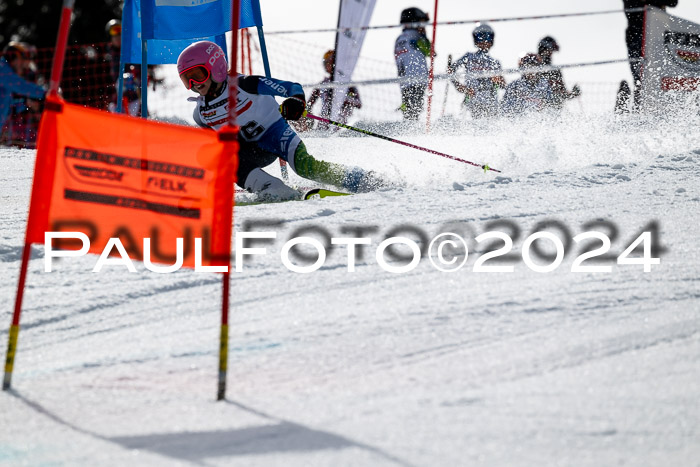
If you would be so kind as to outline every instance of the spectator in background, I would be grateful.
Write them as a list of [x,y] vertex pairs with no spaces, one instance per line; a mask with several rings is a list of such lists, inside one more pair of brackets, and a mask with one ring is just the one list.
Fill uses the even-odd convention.
[[[634,109],[638,111],[640,103],[641,71],[641,64],[639,61],[642,57],[644,26],[644,11],[626,11],[628,26],[626,30],[626,42],[628,50],[628,56],[630,60],[636,60],[630,66],[634,82]],[[622,0],[625,10],[642,8],[646,6],[654,6],[665,10],[666,7],[674,7],[678,5],[678,0]]]
[[[495,32],[488,24],[479,24],[472,32],[474,43],[478,50],[474,52],[467,53],[448,68],[448,74],[452,75],[451,80],[457,90],[465,95],[464,104],[474,119],[498,116],[499,110],[497,91],[501,87],[505,87],[506,83],[502,76],[478,77],[470,76],[486,73],[498,73],[502,70],[500,62],[489,55],[489,51],[494,44]],[[464,83],[459,82],[455,74],[462,66],[467,75]]]
[[[552,92],[552,98],[548,105],[557,110],[562,110],[565,101],[571,99],[578,97],[580,94],[580,88],[575,84],[571,92],[568,91],[564,83],[562,73],[560,69],[556,68],[541,72],[541,76],[547,80]],[[538,53],[544,66],[551,66],[552,62],[552,53],[559,50],[559,46],[553,37],[547,36],[538,43]]]
[[429,71],[426,58],[430,56],[431,44],[427,38],[423,24],[429,21],[428,14],[417,8],[413,7],[402,10],[400,17],[400,23],[405,26],[395,43],[395,60],[399,76],[402,80],[400,84],[402,100],[401,109],[404,119],[413,121],[417,120],[423,109],[425,92],[428,82]]
[[[133,116],[141,116],[141,69],[140,65],[130,64],[125,64],[125,69],[120,71],[121,39],[122,30],[121,23],[118,19],[112,19],[106,24],[105,29],[109,37],[109,42],[105,56],[105,60],[108,61],[113,84],[114,92],[108,107],[110,111],[115,112],[117,107],[117,97],[118,81],[121,73],[123,70],[123,85],[122,106],[123,112]],[[148,74],[148,82],[153,85],[154,90],[157,83],[163,82],[155,78],[155,66],[152,65],[147,68]]]
[[36,47],[32,44],[21,42],[20,44],[26,48],[29,62],[28,63],[23,76],[26,80],[37,84],[43,86],[46,82],[44,77],[40,75],[36,61],[38,52]]
[[551,101],[552,97],[552,91],[547,80],[542,75],[540,69],[543,64],[542,60],[538,54],[528,53],[519,60],[519,68],[522,73],[522,77],[510,83],[506,88],[505,94],[502,103],[502,112],[508,116],[513,116],[536,111],[540,111],[547,107]]
[[[312,107],[319,98],[321,99],[321,107],[320,116],[327,119],[331,119],[334,88],[317,88],[312,91],[307,102],[307,110],[311,111]],[[340,113],[338,120],[341,123],[346,123],[351,116],[355,108],[360,109],[362,105],[358,89],[353,86],[348,88]],[[328,75],[322,80],[321,84],[332,83],[335,67],[335,50],[329,50],[323,56],[323,65]],[[306,118],[302,118],[299,122],[294,125],[297,130],[303,131],[310,130],[313,125],[313,120]],[[318,127],[324,129],[328,129],[329,125],[319,121]]]
[[105,29],[109,39],[106,49],[107,52],[105,57],[110,66],[110,73],[114,83],[118,80],[120,72],[119,68],[120,66],[121,38],[121,22],[117,19],[112,19],[106,24]]
[[[27,80],[23,77],[30,71],[31,58],[28,48],[20,42],[12,41],[4,48],[3,55],[0,59],[0,129],[4,126],[14,107],[15,113],[28,112],[39,112],[41,107],[37,100],[43,99],[46,91],[40,86]],[[17,99],[16,103],[13,98]]]
[[[112,19],[105,25],[105,30],[110,39],[107,48],[106,60],[109,62],[109,67],[112,80],[110,87],[114,89],[111,100],[108,106],[108,110],[115,113],[118,106],[117,100],[118,96],[118,81],[123,71],[120,67],[121,43],[121,35],[122,31],[120,19]],[[123,74],[122,111],[129,115],[140,116],[141,105],[140,98],[140,66],[126,64],[126,70]]]

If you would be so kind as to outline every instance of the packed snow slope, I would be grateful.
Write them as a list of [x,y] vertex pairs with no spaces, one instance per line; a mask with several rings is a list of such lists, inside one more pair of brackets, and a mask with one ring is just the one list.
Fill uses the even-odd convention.
[[[137,274],[112,266],[94,275],[95,255],[59,261],[51,273],[43,272],[43,247],[35,247],[30,262],[12,391],[0,393],[0,462],[4,465],[419,465],[567,465],[698,465],[700,450],[700,138],[698,116],[666,121],[643,117],[567,117],[562,121],[507,121],[486,125],[446,121],[427,137],[423,128],[375,129],[402,139],[500,169],[499,175],[376,139],[341,134],[303,137],[315,156],[377,170],[401,185],[384,191],[341,198],[237,207],[235,231],[275,231],[278,239],[266,244],[268,253],[247,259],[242,272],[232,274],[228,401],[215,402],[220,310],[221,277],[184,270],[168,275],[153,274],[139,264]],[[35,151],[1,149],[0,342],[5,350],[20,263]],[[442,232],[461,233],[471,250],[463,270],[441,273],[426,256],[414,270],[400,274],[383,271],[374,256],[380,241],[391,235],[430,239]],[[281,263],[280,252],[287,239],[302,234],[319,238],[319,228],[336,237],[362,236],[348,231],[361,226],[372,241],[349,273],[346,247],[336,246],[318,271],[307,274],[292,273]],[[520,257],[526,236],[545,229],[571,245],[562,264],[550,273],[534,272]],[[582,247],[570,238],[593,229],[611,236],[610,261],[582,265],[610,265],[612,272],[571,272]],[[486,246],[473,238],[490,230],[506,231],[514,240],[511,263],[485,262],[485,266],[513,265],[513,272],[474,272],[474,266]],[[655,221],[654,250],[661,262],[646,273],[642,265],[616,264],[615,257]],[[547,240],[535,243],[546,252],[554,252]],[[408,264],[386,257],[392,266]]]

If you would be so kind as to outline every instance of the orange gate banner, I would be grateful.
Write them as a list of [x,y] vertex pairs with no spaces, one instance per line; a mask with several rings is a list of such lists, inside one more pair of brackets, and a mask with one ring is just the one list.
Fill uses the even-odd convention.
[[[110,238],[119,238],[131,260],[143,260],[143,238],[151,238],[150,261],[166,264],[175,263],[177,237],[184,240],[184,267],[195,267],[194,238],[202,239],[202,266],[228,266],[230,259],[234,179],[237,163],[237,143],[232,128],[216,133],[212,131],[145,120],[76,106],[55,98],[48,98],[39,133],[34,179],[27,231],[27,243],[44,243],[44,231],[84,232],[90,240],[90,252],[100,254]],[[54,239],[54,247],[72,249],[76,247],[75,242],[66,240],[59,244]]]

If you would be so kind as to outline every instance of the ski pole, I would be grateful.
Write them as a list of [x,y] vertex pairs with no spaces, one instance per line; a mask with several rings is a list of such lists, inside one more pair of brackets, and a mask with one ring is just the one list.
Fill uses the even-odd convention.
[[[445,92],[443,101],[441,117],[444,117],[447,103],[447,99],[449,90],[450,81],[449,78],[446,82]],[[452,57],[451,53],[448,57],[447,66],[448,74],[450,74],[450,71],[452,67]]]
[[305,116],[313,119],[347,129],[395,143],[433,154],[477,167],[482,168],[484,172],[491,171],[501,173],[501,171],[490,167],[486,164],[482,165],[463,159],[430,149],[415,145],[366,130],[354,127],[338,122],[314,115],[309,113],[305,113]]

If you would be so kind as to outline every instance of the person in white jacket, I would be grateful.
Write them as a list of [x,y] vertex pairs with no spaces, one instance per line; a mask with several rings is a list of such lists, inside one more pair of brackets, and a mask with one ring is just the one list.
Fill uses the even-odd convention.
[[514,116],[532,112],[541,111],[551,104],[552,98],[552,90],[547,79],[543,76],[539,70],[543,65],[541,57],[537,54],[529,53],[522,57],[519,61],[519,68],[522,72],[522,77],[510,83],[506,88],[505,94],[502,103],[502,112],[507,116]]
[[401,110],[405,120],[417,120],[423,109],[425,91],[428,84],[429,72],[426,57],[430,57],[431,44],[427,38],[423,24],[429,21],[428,14],[413,6],[402,11],[400,19],[400,23],[404,25],[404,29],[395,42],[395,60],[399,77],[402,100]]
[[[489,55],[489,51],[494,44],[495,33],[489,25],[484,23],[477,26],[472,33],[474,43],[477,48],[477,52],[469,52],[448,67],[448,72],[451,76],[451,80],[456,89],[465,95],[464,105],[470,112],[473,119],[498,116],[499,112],[498,96],[497,92],[499,88],[505,87],[505,79],[500,75],[501,63]],[[459,81],[456,72],[463,68],[467,76],[463,83]],[[487,75],[479,78],[480,74]]]

